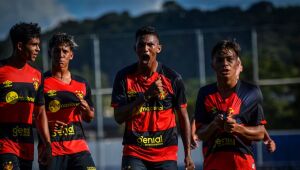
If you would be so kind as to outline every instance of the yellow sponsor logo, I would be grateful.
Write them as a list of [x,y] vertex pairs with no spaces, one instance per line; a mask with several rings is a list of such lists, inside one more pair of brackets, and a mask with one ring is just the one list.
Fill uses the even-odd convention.
[[10,91],[10,92],[6,94],[6,98],[5,98],[7,103],[11,104],[15,104],[18,100],[19,96],[18,95],[15,91]]
[[138,94],[137,93],[136,91],[129,91],[128,90],[127,95],[129,98],[134,97]]
[[39,80],[37,78],[33,78],[33,85],[35,90],[37,91],[39,86]]
[[235,146],[235,139],[231,138],[220,138],[222,139],[219,138],[215,140],[214,149],[215,147],[228,146]]
[[49,97],[56,96],[56,90],[49,90],[47,93],[47,94]]
[[75,132],[73,124],[72,126],[68,127],[66,127],[59,129],[55,132],[53,132],[51,136],[54,137],[58,136],[56,135],[60,136],[64,136],[75,135]]
[[147,137],[141,136],[137,139],[137,143],[142,146],[158,146],[163,145],[163,138],[161,134],[159,137]]
[[60,101],[56,100],[53,100],[49,102],[49,104],[48,109],[51,110],[49,111],[53,113],[59,111],[61,107]]
[[26,127],[28,128],[22,128],[18,126],[14,127],[16,128],[13,128],[12,132],[14,137],[21,136],[25,137],[29,137],[30,135],[30,128]]
[[96,167],[87,167],[87,170],[96,170]]
[[12,82],[8,80],[5,81],[1,84],[3,84],[5,88],[12,87]]
[[164,107],[162,106],[156,107],[158,106],[150,107],[144,107],[144,106],[140,108],[139,111],[140,112],[145,112],[156,111],[160,111],[164,109]]
[[12,161],[8,161],[10,162],[5,162],[3,165],[3,170],[13,170],[14,168]]

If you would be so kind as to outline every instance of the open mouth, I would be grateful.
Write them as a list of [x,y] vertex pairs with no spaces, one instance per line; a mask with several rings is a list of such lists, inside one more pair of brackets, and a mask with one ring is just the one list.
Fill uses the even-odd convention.
[[150,56],[147,54],[145,54],[141,56],[140,59],[143,64],[148,64],[149,60],[150,60]]

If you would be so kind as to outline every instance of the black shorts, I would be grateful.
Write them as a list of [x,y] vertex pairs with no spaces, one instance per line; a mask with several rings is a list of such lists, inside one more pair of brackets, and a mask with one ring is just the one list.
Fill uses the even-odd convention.
[[40,170],[73,170],[71,169],[78,170],[94,170],[96,169],[95,164],[90,153],[91,152],[85,151],[84,152],[80,152],[75,154],[65,155],[57,156],[53,157],[52,161],[49,167],[47,168],[46,166],[39,164]]
[[146,161],[135,157],[129,156],[123,156],[122,159],[122,170],[177,170],[177,161],[173,161],[169,160],[170,161],[154,162]]
[[20,158],[13,154],[9,154],[9,153],[7,154],[0,154],[0,170],[6,169],[19,170],[32,170],[32,160],[25,160]]

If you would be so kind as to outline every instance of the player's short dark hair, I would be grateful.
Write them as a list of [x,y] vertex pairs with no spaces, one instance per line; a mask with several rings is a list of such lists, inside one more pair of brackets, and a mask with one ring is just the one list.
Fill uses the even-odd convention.
[[229,40],[222,40],[220,41],[214,46],[212,50],[211,55],[212,59],[216,54],[221,54],[223,50],[227,50],[231,49],[232,50],[236,53],[237,57],[240,57],[240,53],[241,49],[240,45],[234,40],[233,41]]
[[74,37],[66,33],[59,32],[55,34],[54,34],[50,40],[49,41],[48,49],[50,50],[56,46],[63,44],[67,45],[68,46],[72,49],[70,50],[76,49],[74,48],[78,47],[77,43],[75,42]]
[[10,36],[14,49],[15,47],[15,46],[18,42],[27,43],[30,39],[35,38],[40,38],[41,30],[37,23],[30,23],[20,22],[22,23],[15,24],[10,30]]
[[159,41],[159,36],[155,28],[156,27],[150,26],[144,26],[140,28],[136,31],[135,37],[135,41],[136,40],[140,37],[144,35],[148,35],[148,34],[156,36]]

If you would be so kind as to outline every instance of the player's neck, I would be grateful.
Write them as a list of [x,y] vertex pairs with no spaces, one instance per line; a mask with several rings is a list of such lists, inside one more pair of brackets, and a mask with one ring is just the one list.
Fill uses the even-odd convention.
[[218,78],[217,85],[218,89],[222,97],[222,98],[226,98],[230,96],[232,93],[233,92],[234,92],[236,85],[238,81],[238,79],[224,80],[219,80]]
[[148,78],[152,76],[154,72],[156,72],[158,66],[158,62],[156,60],[151,66],[147,67],[143,67],[139,65],[138,68],[138,74],[142,74],[144,77]]
[[15,53],[13,53],[11,57],[8,58],[8,64],[18,69],[23,69],[25,65],[27,62],[27,61],[23,59],[23,58],[19,56]]
[[52,76],[61,81],[68,84],[71,82],[71,72],[67,69],[59,69],[61,70],[52,69]]

